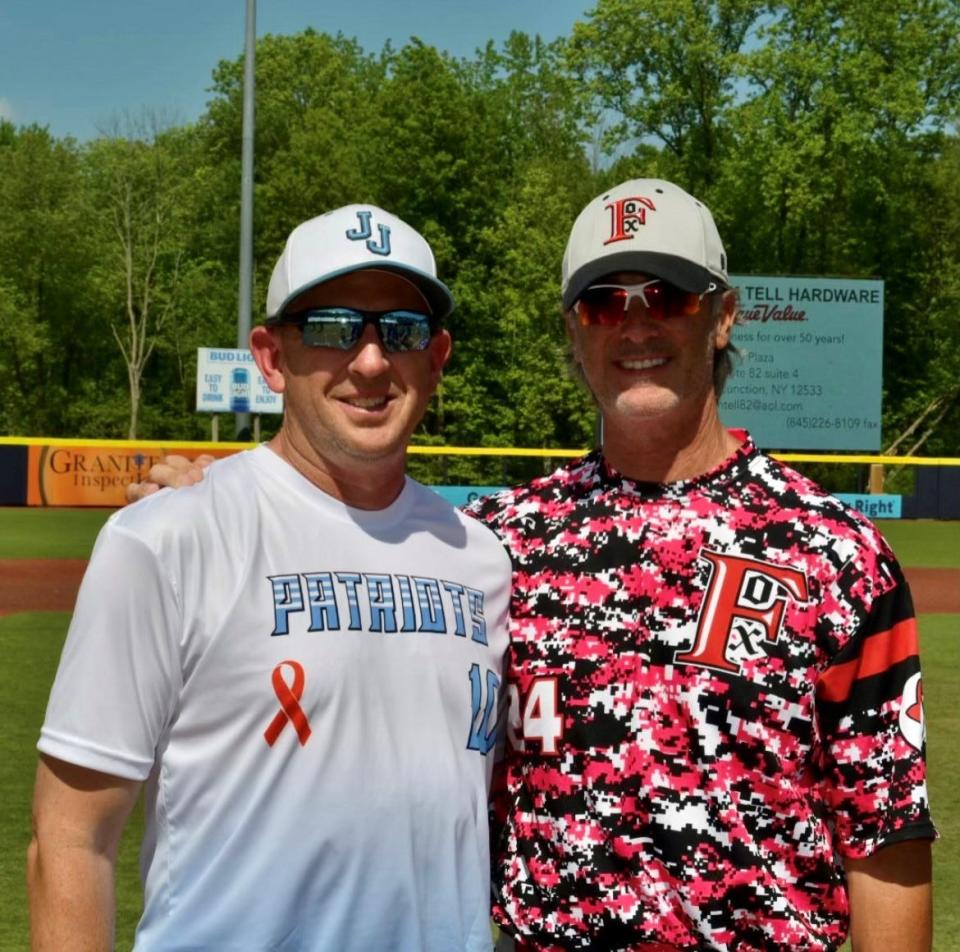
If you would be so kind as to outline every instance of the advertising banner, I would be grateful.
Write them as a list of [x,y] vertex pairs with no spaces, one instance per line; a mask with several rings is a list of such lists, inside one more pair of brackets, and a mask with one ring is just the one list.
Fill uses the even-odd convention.
[[[872,519],[900,519],[902,515],[902,496],[888,494],[878,495],[837,493],[837,498]],[[435,485],[429,487],[454,506],[463,506],[473,502],[480,497],[493,494],[505,488],[501,486],[457,486]]]
[[[178,453],[192,458],[200,453],[222,458],[238,451],[237,445],[221,449],[208,445],[200,447],[174,444],[142,449],[104,445],[67,445],[59,444],[34,444],[21,448],[28,453],[26,503],[31,506],[120,507],[126,504],[125,492],[127,484],[145,479],[151,466],[167,454]],[[837,494],[839,498],[871,518],[902,518],[901,496],[894,495]],[[436,485],[430,487],[452,505],[463,506],[506,487],[486,485]],[[24,498],[7,499],[6,504],[21,505]]]
[[[872,519],[900,519],[902,515],[902,499],[901,495],[881,494],[853,494],[837,493],[835,497]],[[460,486],[434,485],[429,487],[454,506],[463,506],[473,502],[480,497],[493,494],[507,487],[500,486]]]
[[[145,479],[149,469],[165,455],[172,453],[194,456],[201,452],[195,449],[185,450],[172,443],[168,446],[146,450],[123,447],[88,445],[30,445],[28,449],[27,506],[118,507],[126,504],[125,492],[127,484]],[[204,448],[202,452],[218,457],[237,452],[235,448],[221,450]]]
[[870,519],[898,519],[902,518],[903,509],[902,504],[903,496],[894,494],[857,494],[837,493],[836,495],[841,501],[854,508]]
[[270,390],[258,369],[249,350],[245,349],[198,348],[197,382],[196,387],[196,408],[197,412],[230,413],[276,414],[284,412],[282,396]]
[[884,286],[881,280],[753,276],[730,276],[740,295],[740,318],[732,337],[743,356],[725,388],[720,404],[722,420],[729,426],[747,429],[761,448],[785,450],[848,450],[875,451],[880,449]]
[[463,506],[473,502],[482,496],[491,495],[506,487],[482,485],[472,486],[433,485],[428,487],[438,494],[453,506]]

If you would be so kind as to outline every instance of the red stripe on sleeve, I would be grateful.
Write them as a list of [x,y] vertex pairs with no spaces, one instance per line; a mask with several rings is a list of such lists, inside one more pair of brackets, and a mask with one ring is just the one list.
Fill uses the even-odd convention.
[[817,681],[817,695],[820,700],[839,703],[848,697],[855,682],[883,672],[900,662],[918,653],[918,639],[915,618],[908,618],[887,630],[873,635],[864,640],[861,655],[848,662],[829,668]]

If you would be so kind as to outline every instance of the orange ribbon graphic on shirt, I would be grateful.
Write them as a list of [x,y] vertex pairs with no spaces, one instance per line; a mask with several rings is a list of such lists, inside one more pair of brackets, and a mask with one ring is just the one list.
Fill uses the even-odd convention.
[[[272,673],[272,684],[281,709],[274,717],[264,733],[265,741],[272,747],[288,721],[294,725],[301,746],[305,745],[312,732],[306,715],[299,704],[305,684],[305,677],[303,668],[297,661],[287,660],[277,664]],[[293,684],[289,687],[284,678],[283,671],[284,665],[293,669]]]

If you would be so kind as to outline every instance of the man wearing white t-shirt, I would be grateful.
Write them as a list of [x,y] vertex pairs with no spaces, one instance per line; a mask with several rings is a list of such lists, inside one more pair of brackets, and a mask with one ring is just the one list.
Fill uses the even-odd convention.
[[202,483],[177,493],[162,492],[113,515],[98,538],[67,639],[42,731],[28,868],[33,950],[109,949],[113,940],[113,866],[120,834],[141,789],[145,787],[147,825],[141,860],[145,897],[136,950],[490,949],[487,801],[504,650],[511,565],[495,535],[404,475],[406,445],[438,383],[452,343],[441,323],[453,306],[425,239],[400,220],[376,207],[355,204],[313,219],[294,229],[272,275],[265,324],[251,331],[250,348],[267,383],[286,398],[283,426],[271,443],[213,465]]

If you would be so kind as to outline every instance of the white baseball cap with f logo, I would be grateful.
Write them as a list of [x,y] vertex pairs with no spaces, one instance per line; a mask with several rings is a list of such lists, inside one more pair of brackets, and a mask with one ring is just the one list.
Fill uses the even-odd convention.
[[673,183],[657,179],[637,179],[622,183],[592,200],[579,215],[571,231],[562,264],[562,299],[564,309],[569,309],[588,286],[606,275],[626,271],[639,272],[667,281],[688,292],[702,294],[713,285],[729,287],[726,255],[711,213],[705,205]]

